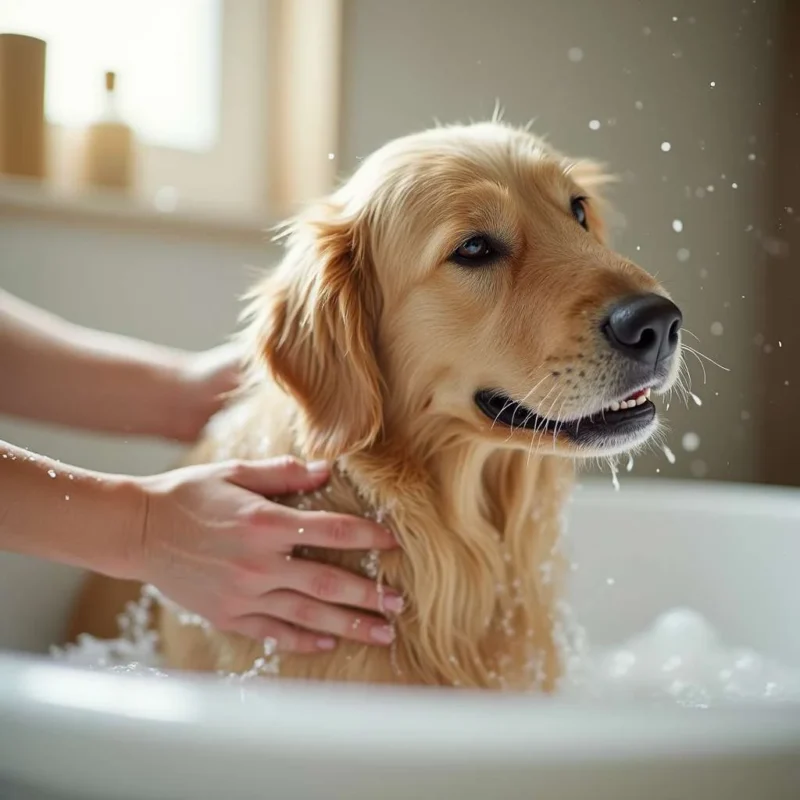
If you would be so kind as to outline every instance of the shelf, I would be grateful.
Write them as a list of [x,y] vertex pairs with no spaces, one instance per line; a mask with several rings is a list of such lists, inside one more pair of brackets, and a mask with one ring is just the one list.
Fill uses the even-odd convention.
[[141,199],[101,191],[86,193],[68,192],[37,180],[0,177],[0,216],[25,216],[156,232],[171,233],[199,238],[232,239],[248,243],[266,243],[270,236],[269,230],[273,223],[268,214],[247,213],[178,204],[165,192],[156,203],[149,204]]

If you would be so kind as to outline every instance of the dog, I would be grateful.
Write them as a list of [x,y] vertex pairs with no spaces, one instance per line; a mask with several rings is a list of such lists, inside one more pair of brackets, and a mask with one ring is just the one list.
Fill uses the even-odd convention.
[[[643,447],[662,424],[650,393],[665,393],[676,382],[681,361],[681,313],[652,275],[608,247],[603,192],[610,178],[599,163],[563,156],[541,138],[495,119],[491,122],[439,127],[394,140],[375,152],[329,198],[311,204],[284,228],[285,258],[251,291],[242,334],[249,359],[247,386],[233,405],[213,420],[189,463],[293,453],[301,458],[334,460],[337,468],[327,491],[278,499],[289,505],[380,517],[397,537],[400,548],[381,554],[377,579],[406,598],[405,610],[393,621],[397,637],[390,649],[343,641],[330,653],[282,655],[279,674],[288,678],[553,691],[562,672],[558,619],[566,562],[559,548],[561,516],[580,459],[608,458]],[[167,666],[190,670],[243,672],[264,652],[262,641],[185,625],[166,607],[157,615],[162,651]],[[294,557],[309,557],[371,575],[368,554],[304,549],[300,536]]]

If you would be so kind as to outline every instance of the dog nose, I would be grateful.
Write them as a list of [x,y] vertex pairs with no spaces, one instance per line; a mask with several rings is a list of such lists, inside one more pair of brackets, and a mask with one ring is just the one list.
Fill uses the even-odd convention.
[[675,304],[663,296],[653,293],[626,298],[611,309],[604,331],[612,347],[630,358],[649,364],[654,365],[675,351],[678,343],[678,334],[682,321],[682,313]]

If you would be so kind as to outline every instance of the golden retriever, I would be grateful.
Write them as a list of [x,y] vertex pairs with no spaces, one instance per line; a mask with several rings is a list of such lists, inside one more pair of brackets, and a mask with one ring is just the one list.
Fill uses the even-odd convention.
[[[380,557],[378,580],[405,596],[406,610],[394,620],[397,640],[389,649],[342,641],[332,652],[281,657],[282,677],[514,689],[553,689],[559,676],[558,609],[563,573],[559,547],[561,512],[570,489],[576,458],[615,455],[641,446],[660,426],[650,392],[662,393],[676,381],[680,358],[681,313],[650,274],[608,247],[602,220],[604,171],[592,162],[564,157],[530,132],[496,122],[438,128],[394,140],[371,155],[333,195],[310,206],[286,227],[284,261],[252,291],[244,334],[251,363],[245,394],[213,421],[190,462],[296,453],[298,457],[335,460],[338,468],[327,491],[280,500],[291,505],[382,517],[402,546]],[[263,652],[262,642],[180,624],[173,612],[161,610],[159,625],[166,666],[197,670],[246,671]],[[295,552],[373,575],[368,554],[314,551],[300,548]],[[104,602],[102,587],[92,602]]]

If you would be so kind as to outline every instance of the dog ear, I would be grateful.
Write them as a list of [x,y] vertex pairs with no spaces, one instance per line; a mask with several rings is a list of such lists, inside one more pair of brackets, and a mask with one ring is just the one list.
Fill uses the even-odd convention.
[[287,255],[275,274],[257,290],[255,304],[261,309],[257,326],[257,345],[276,382],[299,402],[303,417],[298,428],[304,457],[331,459],[369,446],[379,434],[383,420],[382,385],[374,348],[381,300],[367,248],[365,222],[340,216],[332,206],[322,206],[287,227]]

